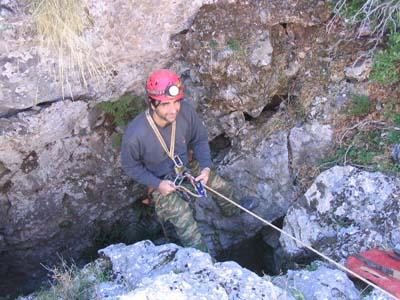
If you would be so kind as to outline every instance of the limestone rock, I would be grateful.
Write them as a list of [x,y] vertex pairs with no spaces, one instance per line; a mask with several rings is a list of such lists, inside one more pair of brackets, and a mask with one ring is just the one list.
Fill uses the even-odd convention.
[[306,124],[300,127],[296,127],[291,130],[289,139],[292,152],[292,162],[294,169],[304,164],[309,164],[311,165],[316,164],[325,157],[328,152],[333,148],[333,130],[331,125],[323,125],[315,122],[311,124]]
[[[320,174],[305,194],[303,201],[299,201],[289,209],[284,222],[283,230],[334,259],[343,262],[349,255],[382,245],[391,248],[400,243],[400,221],[398,217],[400,210],[399,202],[400,198],[400,180],[395,177],[390,177],[378,172],[374,173],[365,172],[350,166],[342,167],[336,166]],[[286,253],[293,256],[302,256],[301,245],[282,235],[281,242]]]
[[[204,115],[208,124],[224,124],[226,119],[231,120],[227,115],[234,113],[237,120],[244,119],[244,113],[257,118],[265,106],[271,104],[273,96],[285,94],[287,83],[299,73],[303,65],[302,61],[297,59],[293,54],[310,42],[303,38],[314,33],[307,31],[309,27],[319,24],[326,16],[324,5],[318,4],[314,6],[318,12],[305,8],[311,4],[305,1],[263,1],[259,2],[223,3],[216,5],[206,5],[201,8],[187,34],[176,38],[177,45],[181,47],[184,58],[208,90],[204,105],[210,108],[213,112]],[[238,121],[235,125],[229,122],[230,130],[211,132],[211,138],[223,133],[232,138],[241,130],[243,123]],[[299,14],[300,7],[307,11]]]
[[[2,169],[0,179],[0,230],[1,234],[0,245],[0,277],[5,278],[5,273],[17,286],[20,279],[25,282],[24,288],[29,288],[29,284],[23,276],[28,274],[31,279],[36,280],[46,271],[42,268],[38,271],[38,261],[48,264],[55,263],[58,259],[54,252],[78,258],[91,244],[94,232],[98,230],[96,222],[105,222],[111,224],[122,218],[133,222],[137,221],[134,211],[128,207],[138,198],[127,188],[131,185],[118,167],[118,153],[112,148],[110,136],[104,128],[94,128],[90,127],[88,104],[82,101],[61,101],[36,111],[27,111],[7,119],[0,119],[0,163]],[[1,280],[0,289],[6,291],[14,287],[9,281]]]
[[397,144],[393,146],[392,151],[392,158],[395,163],[400,164],[400,144]]
[[102,255],[110,259],[113,271],[123,277],[132,290],[128,293],[120,295],[118,299],[234,299],[294,299],[288,292],[273,285],[268,279],[262,278],[250,271],[241,267],[236,263],[232,262],[214,263],[209,255],[190,248],[182,248],[172,244],[168,244],[160,246],[155,246],[149,241],[144,241],[128,246],[122,244],[112,245],[99,251]]
[[345,68],[345,73],[347,78],[354,79],[358,81],[362,81],[366,80],[369,76],[369,75],[372,70],[373,63],[373,59],[372,58],[369,58],[365,59],[360,59],[350,66]]
[[[251,131],[245,135],[249,138],[241,140],[243,147],[238,148],[237,152],[231,151],[225,159],[224,165],[220,167],[221,174],[227,177],[243,193],[255,196],[260,199],[260,203],[255,212],[268,220],[274,220],[284,215],[292,202],[296,196],[296,191],[293,186],[288,159],[287,136],[287,132],[279,132],[268,137],[264,137]],[[260,223],[258,220],[254,219],[253,222]]]
[[93,51],[91,58],[103,57],[106,65],[106,70],[101,78],[92,78],[86,73],[87,85],[81,84],[79,76],[64,74],[65,78],[64,83],[57,75],[59,62],[57,54],[40,47],[36,36],[32,36],[34,29],[31,16],[23,1],[16,1],[16,9],[0,16],[3,29],[0,32],[0,72],[1,76],[0,85],[0,116],[9,113],[34,106],[40,103],[58,100],[65,97],[94,99],[103,101],[117,98],[128,90],[132,90],[139,94],[143,93],[143,84],[149,72],[153,69],[165,66],[174,56],[177,50],[170,46],[170,37],[188,28],[196,12],[202,5],[211,2],[206,0],[162,2],[136,1],[98,1],[86,0],[87,11],[94,25],[85,31],[84,39]]
[[282,288],[290,290],[293,296],[304,296],[300,299],[315,300],[324,299],[328,300],[345,299],[351,299],[355,300],[361,298],[360,292],[355,288],[354,284],[345,273],[337,269],[333,269],[320,262],[313,262],[312,266],[316,270],[290,270],[284,275],[273,278],[272,282]]

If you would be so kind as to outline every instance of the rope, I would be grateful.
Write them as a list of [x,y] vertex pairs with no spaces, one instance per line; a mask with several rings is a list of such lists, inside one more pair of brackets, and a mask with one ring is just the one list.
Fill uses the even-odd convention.
[[287,233],[278,227],[262,218],[256,214],[247,209],[230,199],[208,186],[204,185],[205,188],[220,197],[234,205],[240,209],[251,215],[259,220],[283,234],[309,250],[333,264],[340,269],[348,273],[369,285],[379,290],[385,294],[393,299],[399,299],[393,295],[382,288],[373,283],[337,262],[320,252],[293,236]]
[[174,186],[178,189],[189,194],[189,195],[194,197],[196,198],[200,198],[204,197],[198,194],[194,193],[187,188],[181,185],[177,185],[179,186]]
[[[187,179],[193,187],[195,190],[196,188],[194,182],[195,182],[195,178],[190,174],[188,172],[184,172],[183,175],[179,174],[177,174],[175,179],[173,182],[175,188],[181,190],[181,191],[186,193],[195,198],[201,198],[205,196],[198,193],[199,192],[195,193],[188,188],[182,185],[183,180]],[[178,184],[175,183],[178,182]]]

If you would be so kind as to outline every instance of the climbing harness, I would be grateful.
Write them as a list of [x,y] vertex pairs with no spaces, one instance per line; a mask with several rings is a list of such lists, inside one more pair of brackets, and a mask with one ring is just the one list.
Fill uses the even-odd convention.
[[[282,234],[288,237],[296,242],[334,265],[343,271],[348,273],[371,286],[379,290],[394,299],[398,298],[377,285],[337,262],[315,249],[293,236],[287,233],[278,227],[264,219],[213,189],[205,184],[204,185],[200,182],[196,182],[194,177],[186,170],[182,161],[178,155],[174,155],[176,128],[176,120],[172,124],[170,145],[170,149],[169,149],[154,122],[150,114],[149,109],[146,109],[146,117],[149,123],[157,137],[162,147],[168,156],[174,163],[174,167],[176,176],[173,183],[176,188],[196,198],[205,197],[206,195],[205,189],[209,191],[242,210],[251,215],[265,224],[273,228]],[[196,193],[183,186],[182,184],[185,179],[188,179],[190,183],[194,186]]]

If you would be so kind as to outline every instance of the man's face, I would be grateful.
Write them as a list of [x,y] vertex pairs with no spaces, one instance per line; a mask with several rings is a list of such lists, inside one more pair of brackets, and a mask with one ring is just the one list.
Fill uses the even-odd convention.
[[176,120],[178,112],[179,112],[181,104],[181,100],[175,100],[166,102],[162,102],[156,107],[152,106],[153,110],[155,113],[156,117],[167,123],[171,123]]

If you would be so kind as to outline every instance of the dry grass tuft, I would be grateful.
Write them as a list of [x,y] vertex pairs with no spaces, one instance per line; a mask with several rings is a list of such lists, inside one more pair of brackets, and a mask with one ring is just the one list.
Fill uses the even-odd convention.
[[111,275],[111,267],[106,260],[97,260],[87,265],[82,269],[78,268],[75,263],[68,263],[61,257],[61,264],[52,268],[44,266],[50,273],[51,283],[50,288],[43,289],[35,294],[35,299],[40,300],[76,299],[94,299],[96,285],[102,282],[105,282],[109,280]]
[[83,0],[31,0],[33,11],[33,16],[39,38],[42,46],[54,52],[58,58],[58,70],[55,71],[55,75],[62,85],[64,95],[64,84],[69,84],[69,78],[79,78],[86,88],[88,78],[101,79],[106,69],[105,56],[98,53],[93,47],[85,38],[84,33],[85,29],[91,27],[93,23]]

